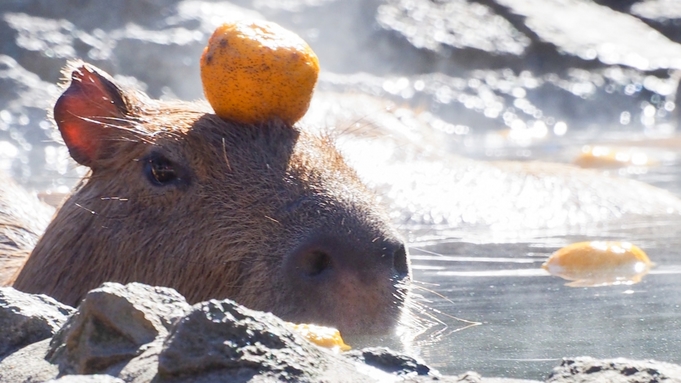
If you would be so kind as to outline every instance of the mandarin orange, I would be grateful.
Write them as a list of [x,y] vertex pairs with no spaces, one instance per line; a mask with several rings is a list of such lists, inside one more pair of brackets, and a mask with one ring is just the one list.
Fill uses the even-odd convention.
[[308,109],[319,70],[318,59],[307,43],[297,35],[272,22],[260,21],[241,21],[220,25],[210,38],[200,60],[201,75],[205,96],[217,114],[224,118],[243,123],[256,124],[279,118],[291,126],[300,119]]

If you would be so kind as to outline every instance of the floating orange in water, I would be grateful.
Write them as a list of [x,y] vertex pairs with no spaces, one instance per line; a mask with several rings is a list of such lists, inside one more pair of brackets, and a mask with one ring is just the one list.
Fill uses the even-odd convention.
[[342,351],[347,351],[351,349],[351,347],[344,343],[339,331],[334,328],[309,324],[296,324],[287,322],[293,329],[295,331],[313,343],[321,347],[329,348]]
[[221,117],[244,123],[259,123],[278,118],[291,125],[300,119],[308,109],[319,70],[318,58],[304,40],[294,33],[272,22],[258,21],[239,22],[223,24],[216,29],[210,38],[200,60],[201,76],[205,96],[217,114]]
[[654,164],[645,153],[631,149],[614,148],[606,146],[594,145],[596,146],[586,145],[582,149],[580,154],[574,161],[575,164],[584,168],[610,168],[634,166],[649,166]]
[[551,274],[572,281],[568,286],[579,287],[638,283],[654,264],[649,259],[645,252],[638,247],[627,242],[605,241],[592,241],[575,243],[555,251],[551,256],[541,267]]

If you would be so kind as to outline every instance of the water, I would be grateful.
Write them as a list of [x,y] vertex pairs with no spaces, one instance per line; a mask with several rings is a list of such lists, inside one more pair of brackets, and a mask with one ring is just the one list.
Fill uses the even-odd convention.
[[[405,345],[442,373],[456,374],[471,370],[490,376],[543,379],[563,356],[625,357],[681,363],[681,174],[681,148],[675,95],[679,73],[645,72],[552,54],[530,58],[478,53],[474,49],[429,51],[416,49],[397,34],[380,28],[392,13],[375,20],[380,1],[238,1],[239,8],[222,2],[186,1],[166,6],[144,1],[145,13],[123,6],[102,12],[95,1],[70,13],[39,2],[10,1],[2,5],[5,54],[19,64],[9,71],[6,57],[0,70],[12,79],[28,70],[32,75],[12,86],[14,98],[0,105],[0,167],[34,190],[65,191],[86,171],[75,165],[51,128],[43,110],[58,91],[53,85],[66,58],[84,57],[156,97],[194,99],[202,97],[198,76],[198,54],[217,20],[241,12],[278,21],[310,40],[324,68],[311,112],[305,119],[311,125],[344,133],[337,142],[364,180],[382,194],[396,224],[410,243],[421,333]],[[553,251],[570,243],[588,240],[627,240],[643,248],[656,265],[638,285],[589,288],[568,288],[563,280],[549,275],[539,267]],[[573,163],[586,146],[603,145],[647,158],[646,163],[611,164],[588,171],[533,162]],[[453,45],[475,41],[465,32]],[[487,17],[492,10],[476,6],[475,13]],[[522,36],[518,50],[526,49],[529,40]],[[155,31],[169,31],[175,40],[162,36]],[[636,179],[660,189],[629,182]],[[118,15],[100,21],[102,13]],[[465,1],[451,1],[465,10]],[[480,323],[474,327],[456,318]],[[502,31],[493,33],[505,42]],[[478,28],[487,23],[471,21]]]
[[[623,357],[681,363],[681,297],[678,293],[681,281],[681,217],[677,214],[635,215],[589,223],[583,221],[551,228],[548,222],[528,225],[535,215],[553,217],[559,213],[544,215],[538,207],[519,220],[501,226],[499,231],[477,225],[433,225],[426,229],[422,227],[412,232],[411,250],[416,290],[427,308],[421,318],[431,318],[432,326],[410,346],[442,373],[457,374],[470,370],[481,372],[485,376],[499,376],[543,380],[564,356]],[[465,149],[469,157],[485,160],[513,159],[525,162],[534,160],[571,162],[585,144],[597,142],[607,145],[635,148],[657,159],[652,166],[600,168],[595,171],[603,177],[615,176],[639,180],[669,191],[676,196],[681,195],[681,176],[678,144],[673,140],[649,140],[637,132],[583,133],[525,146],[507,142],[490,151],[482,137],[476,139],[478,147]],[[555,250],[572,243],[593,240],[615,240],[632,242],[643,248],[656,266],[638,284],[614,286],[577,288],[565,286],[568,281],[550,275],[539,267]],[[455,317],[482,324],[470,327]],[[497,211],[500,215],[510,214],[502,209]],[[501,201],[509,196],[497,196]],[[543,197],[534,199],[541,204]]]
[[[579,288],[565,286],[566,281],[549,275],[539,268],[543,261],[560,246],[576,241],[602,239],[598,237],[549,237],[521,243],[474,244],[451,239],[442,243],[422,246],[412,244],[415,279],[447,299],[439,298],[432,293],[422,292],[431,301],[428,306],[441,312],[436,317],[447,325],[435,325],[428,334],[438,331],[442,333],[435,339],[423,339],[416,342],[424,358],[445,373],[459,373],[466,370],[484,371],[484,375],[542,379],[565,356],[589,356],[605,358],[624,357],[639,359],[655,359],[680,363],[681,335],[677,330],[681,324],[681,298],[677,292],[681,270],[679,258],[679,220],[651,222],[657,228],[654,235],[643,235],[635,230],[623,230],[618,233],[644,247],[657,266],[638,285]],[[471,327],[459,332],[447,331],[465,325],[447,316],[482,322],[480,326]]]

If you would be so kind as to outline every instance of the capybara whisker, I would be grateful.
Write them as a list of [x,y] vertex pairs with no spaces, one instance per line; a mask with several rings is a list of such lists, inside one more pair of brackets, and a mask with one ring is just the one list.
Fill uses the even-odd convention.
[[103,197],[99,198],[102,200],[113,201],[127,201],[130,199],[123,197],[117,197],[113,196],[111,197]]
[[[406,304],[405,316],[403,325],[412,328],[412,335],[415,337],[427,331],[435,326],[441,327],[434,332],[428,334],[429,341],[436,340],[449,334],[467,329],[471,327],[482,325],[482,323],[459,318],[443,312],[427,305],[432,302],[422,295],[412,291]],[[457,306],[445,297],[438,293],[432,290],[419,285],[419,282],[415,282],[415,285],[411,287],[416,291],[420,290],[428,293],[438,295],[438,300],[444,299],[452,303],[451,307]],[[451,322],[452,320],[461,324],[457,326],[452,326]]]
[[420,251],[429,255],[443,256],[443,254],[441,253],[436,252],[417,247],[412,246],[411,249]]
[[82,209],[87,211],[89,213],[93,215],[94,215],[98,214],[94,211],[86,208],[78,203],[74,203],[74,205]]
[[223,157],[228,170],[231,171],[232,171],[230,163],[227,155],[225,138],[223,136],[222,138],[222,143]]

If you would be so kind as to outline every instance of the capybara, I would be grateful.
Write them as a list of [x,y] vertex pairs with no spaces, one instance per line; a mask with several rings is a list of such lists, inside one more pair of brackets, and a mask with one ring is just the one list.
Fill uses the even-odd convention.
[[253,309],[269,311],[287,320],[334,326],[346,334],[383,333],[397,325],[411,279],[407,250],[372,195],[336,150],[331,139],[279,121],[252,126],[225,120],[214,115],[207,104],[152,100],[140,92],[123,88],[105,73],[83,62],[71,63],[65,72],[70,82],[54,106],[54,119],[73,159],[91,170],[60,208],[13,283],[14,288],[31,293],[45,293],[67,304],[76,306],[87,291],[106,281],[143,283],[174,287],[191,302],[217,298],[231,298]]

